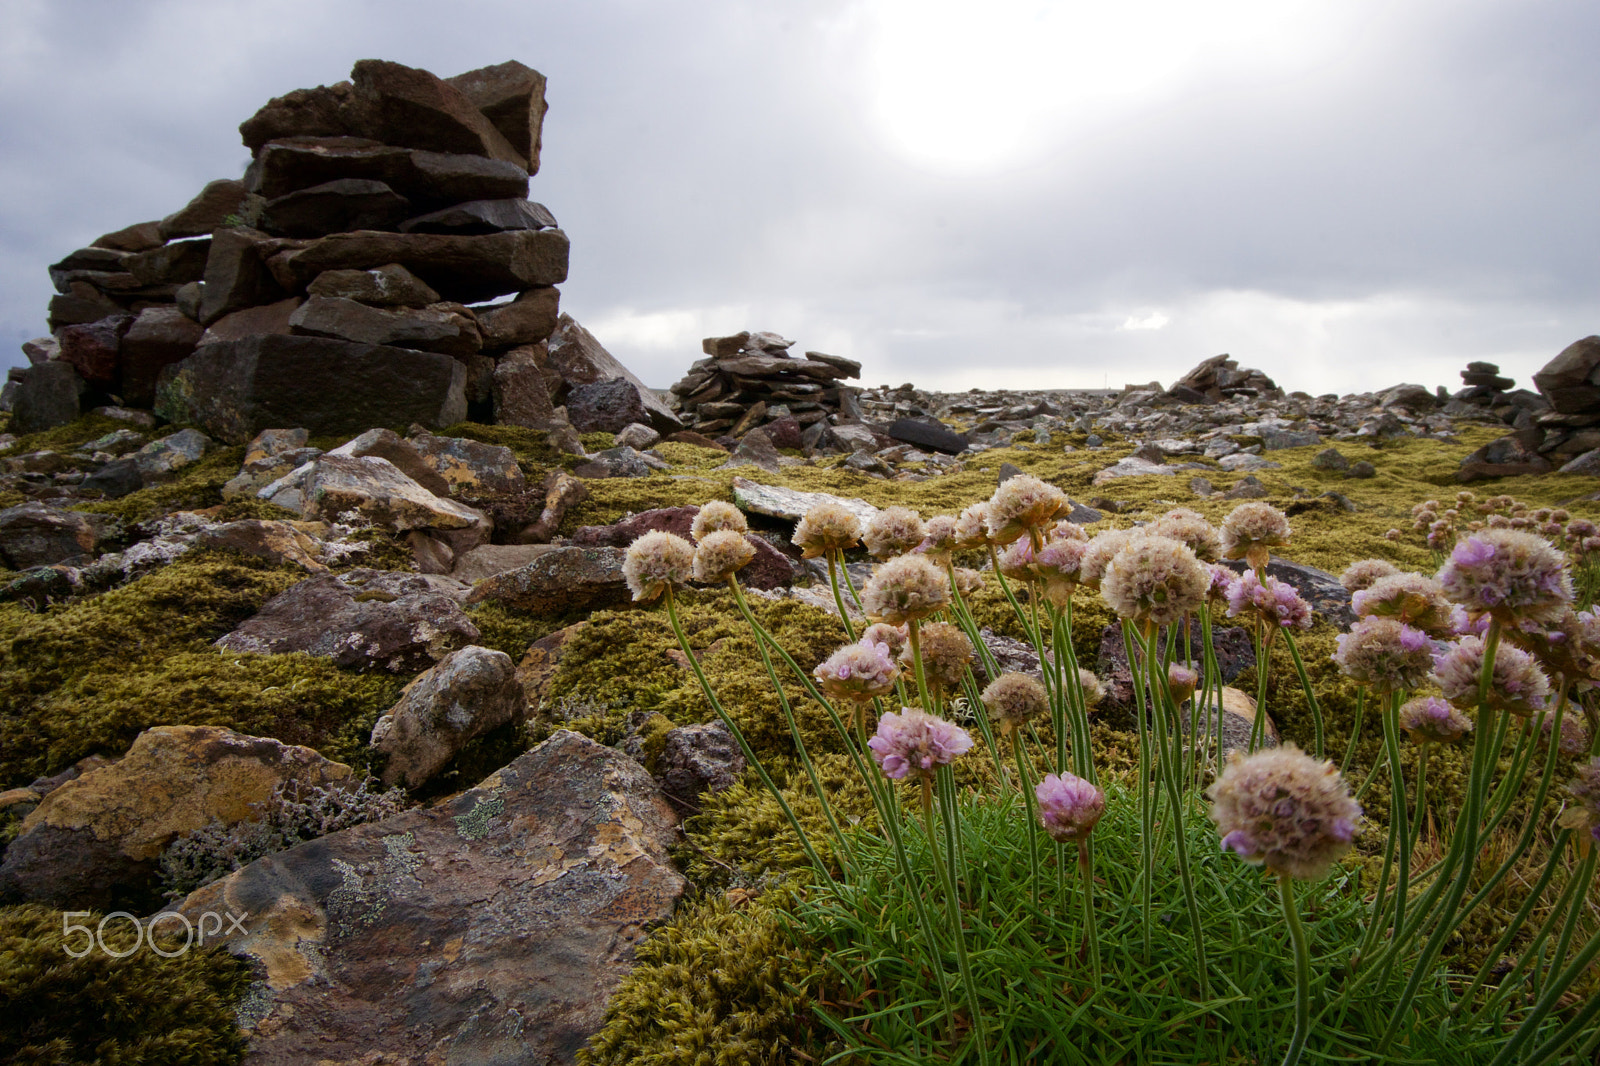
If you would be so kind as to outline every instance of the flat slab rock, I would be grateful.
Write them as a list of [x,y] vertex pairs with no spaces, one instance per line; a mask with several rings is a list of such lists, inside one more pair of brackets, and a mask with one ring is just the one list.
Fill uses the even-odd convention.
[[733,481],[734,501],[742,510],[797,521],[809,510],[820,503],[829,502],[841,505],[857,517],[864,525],[876,515],[879,509],[860,498],[843,498],[824,493],[815,493],[775,486],[763,485],[737,476]]
[[451,801],[332,834],[263,859],[191,894],[177,909],[197,923],[202,913],[248,912],[245,929],[226,938],[228,950],[259,965],[266,975],[249,1001],[250,1063],[255,1066],[315,1062],[381,1062],[394,1066],[431,1066],[436,1063],[569,1063],[602,1022],[607,999],[632,965],[635,947],[648,927],[669,917],[686,884],[667,857],[678,821],[649,774],[634,760],[572,732],[563,731]]
[[488,577],[478,582],[467,599],[467,605],[485,601],[499,602],[516,609],[536,614],[557,614],[576,610],[623,605],[630,600],[622,570],[624,552],[616,548],[564,546],[544,553],[525,566]]

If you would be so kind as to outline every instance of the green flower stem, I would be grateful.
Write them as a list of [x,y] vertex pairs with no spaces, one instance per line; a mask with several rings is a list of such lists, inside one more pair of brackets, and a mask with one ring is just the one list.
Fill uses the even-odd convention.
[[992,678],[997,676],[1000,672],[997,661],[988,646],[983,640],[978,626],[964,597],[957,587],[954,563],[950,560],[945,568],[950,581],[953,604],[957,621],[973,644],[984,666],[987,675]]
[[809,860],[820,878],[828,879],[827,868],[818,855],[804,829],[766,769],[750,746],[737,724],[725,710],[709,684],[684,632],[676,608],[674,590],[668,584],[665,596],[670,621],[679,644],[712,708],[739,745],[748,765],[755,769],[762,782],[775,799],[796,833]]
[[963,673],[962,684],[963,692],[972,711],[973,717],[991,757],[1002,794],[1009,790],[1011,786],[999,752],[999,747],[976,681],[969,669]]
[[[960,903],[951,874],[939,860],[937,851],[932,795],[925,778],[922,801],[925,825],[935,865],[943,885],[961,978],[967,995],[972,1028],[981,1063],[988,1064],[989,1056],[980,1002],[967,955]],[[948,768],[941,768],[939,775],[939,801],[948,807],[945,816],[947,835],[947,852],[955,853],[956,845],[953,818],[954,790]]]
[[1182,742],[1181,735],[1175,736],[1169,751],[1167,735],[1167,710],[1171,703],[1161,671],[1156,627],[1147,624],[1147,662],[1151,696],[1156,705],[1155,726],[1159,764],[1169,797],[1179,871],[1191,924],[1191,932],[1195,950],[1200,999],[1209,998],[1208,964],[1204,943],[1204,931],[1190,867],[1186,834],[1184,830],[1183,798],[1179,783]]
[[835,549],[829,549],[826,554],[831,589],[841,621],[849,642],[854,643],[857,638],[854,627],[840,591],[838,570],[841,569],[837,562],[840,553]]
[[[1213,641],[1213,630],[1210,603],[1201,606],[1200,614],[1202,626],[1204,665],[1204,685],[1199,712],[1204,718],[1210,752],[1209,756],[1216,768],[1215,773],[1220,773],[1222,753],[1221,744],[1222,711],[1221,704],[1223,687]],[[1191,713],[1191,728],[1195,730],[1195,715]],[[1198,784],[1201,777],[1197,767],[1196,779]],[[1215,714],[1211,713],[1215,702]]]
[[937,712],[931,701],[922,654],[920,648],[920,620],[912,619],[908,621],[908,643],[912,653],[914,672],[921,706],[926,713],[933,714]]
[[1138,661],[1134,653],[1131,623],[1123,622],[1123,633],[1126,657],[1134,678],[1139,756],[1137,784],[1140,804],[1141,894],[1143,951],[1147,961],[1151,950],[1151,924],[1153,917],[1152,884],[1153,877],[1154,805],[1150,785],[1150,754],[1146,715],[1145,686],[1138,681]]
[[[1408,808],[1403,770],[1400,756],[1398,714],[1401,703],[1399,692],[1391,695],[1384,717],[1385,746],[1390,765],[1392,793],[1390,839],[1398,842],[1397,878],[1392,903],[1391,940],[1399,941],[1405,928],[1405,914],[1410,891],[1410,864],[1413,847],[1413,840],[1408,828]],[[1386,970],[1393,964],[1395,955],[1391,952],[1383,964]],[[1379,928],[1384,924],[1379,910]],[[1419,806],[1421,800],[1419,780]]]
[[1011,737],[1014,757],[1018,774],[1019,790],[1023,794],[1028,836],[1028,844],[1033,902],[1036,907],[1039,902],[1039,832],[1037,800],[1032,788],[1031,776],[1026,765],[1023,736],[1021,730],[1013,730]]
[[992,541],[987,544],[993,574],[1031,643],[1037,648],[1040,644],[1039,635],[1036,628],[1030,624],[1028,615],[1021,606],[999,566],[998,554]]
[[1431,744],[1424,743],[1420,749],[1417,776],[1417,796],[1411,829],[1412,853],[1420,841],[1425,820],[1428,816],[1427,803],[1427,769]]
[[1453,1009],[1457,1014],[1469,1006],[1488,976],[1494,960],[1502,958],[1511,945],[1546,890],[1558,866],[1559,861],[1572,834],[1570,829],[1563,829],[1558,832],[1543,870],[1516,913],[1486,957],[1486,964],[1481,967]]
[[1296,1066],[1305,1047],[1310,1029],[1310,966],[1308,946],[1295,901],[1292,880],[1286,873],[1279,873],[1279,884],[1284,916],[1295,952],[1296,975],[1295,1028],[1288,1048],[1282,1061],[1282,1066]]
[[1078,863],[1083,882],[1084,926],[1085,943],[1089,951],[1091,971],[1095,988],[1099,988],[1102,981],[1102,972],[1099,942],[1099,934],[1094,913],[1094,887],[1092,841],[1092,832],[1088,838],[1078,841]]
[[1314,757],[1319,760],[1324,759],[1324,726],[1322,713],[1313,687],[1293,636],[1288,629],[1281,629],[1313,717],[1315,741]]
[[[1542,1045],[1536,1047],[1525,1061],[1526,1066],[1542,1066],[1555,1058],[1570,1042],[1581,1034],[1600,1014],[1600,995],[1592,998],[1572,1020]],[[1595,1061],[1596,1052],[1600,1050],[1600,1028],[1597,1028],[1582,1049],[1568,1061],[1575,1063]]]
[[[928,955],[929,968],[937,988],[946,1016],[953,1020],[954,1010],[936,928],[933,923],[925,902],[925,894],[917,883],[909,856],[906,850],[899,820],[895,819],[886,823],[892,848],[901,877],[901,881],[913,903]],[[891,806],[898,810],[899,802],[894,793],[894,781],[885,778]]]
[[1345,755],[1341,761],[1340,770],[1341,776],[1346,775],[1352,758],[1358,743],[1362,727],[1366,707],[1367,685],[1358,685],[1356,711],[1352,731]]
[[1270,665],[1270,645],[1272,633],[1259,618],[1256,623],[1257,693],[1255,710],[1247,753],[1254,754],[1261,745],[1265,733],[1267,684]]

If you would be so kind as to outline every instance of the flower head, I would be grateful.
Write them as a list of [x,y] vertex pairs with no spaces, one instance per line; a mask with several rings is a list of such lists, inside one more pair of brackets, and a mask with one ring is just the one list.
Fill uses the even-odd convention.
[[861,538],[861,525],[855,515],[841,505],[830,501],[817,504],[808,510],[797,525],[791,539],[793,544],[801,548],[803,558],[821,558],[834,551],[843,551],[855,546]]
[[1451,634],[1451,604],[1446,600],[1443,589],[1437,581],[1414,573],[1397,573],[1377,578],[1365,589],[1355,592],[1352,598],[1352,606],[1358,616],[1380,616],[1391,617],[1436,637],[1445,637]]
[[1100,592],[1107,603],[1120,617],[1140,623],[1171,624],[1196,611],[1204,604],[1210,581],[1210,574],[1186,545],[1166,537],[1144,536],[1130,541],[1114,556],[1101,579]]
[[725,501],[715,500],[704,504],[699,508],[691,527],[691,535],[696,542],[703,541],[709,533],[721,531],[733,531],[741,534],[748,531],[748,523],[742,511],[734,505]]
[[686,585],[693,574],[695,548],[688,541],[674,534],[661,531],[650,531],[635,539],[625,552],[623,574],[634,601],[649,601],[657,598],[671,585]]
[[1210,578],[1206,601],[1213,606],[1220,606],[1227,603],[1232,588],[1238,577],[1230,568],[1219,564],[1207,564]]
[[897,625],[923,618],[950,604],[951,594],[948,576],[924,556],[910,554],[897,557],[880,565],[861,591],[862,606],[869,619]]
[[814,669],[813,674],[824,693],[833,698],[864,702],[893,691],[895,681],[901,673],[888,644],[864,640],[842,646]]
[[1481,635],[1487,632],[1491,618],[1486,614],[1474,616],[1465,608],[1456,604],[1451,610],[1451,633],[1456,636],[1469,635]]
[[1544,538],[1522,530],[1482,529],[1459,541],[1437,577],[1449,599],[1476,613],[1486,613],[1510,623],[1525,619],[1540,621],[1555,619],[1573,598],[1571,581],[1562,554]]
[[707,533],[695,550],[692,573],[695,581],[708,584],[724,582],[754,558],[755,549],[744,534],[730,529],[725,529]]
[[1569,783],[1568,788],[1575,802],[1573,806],[1564,811],[1558,823],[1563,827],[1587,830],[1594,841],[1600,841],[1600,757],[1596,757],[1575,767],[1576,775]]
[[[1548,680],[1529,653],[1501,641],[1497,645],[1487,703],[1490,708],[1525,717],[1546,706],[1550,690]],[[1445,699],[1461,707],[1477,707],[1479,700],[1479,685],[1486,652],[1485,639],[1477,636],[1465,636],[1446,646],[1434,656],[1434,675]]]
[[1017,474],[1002,482],[989,501],[987,522],[990,538],[998,544],[1007,544],[1032,531],[1043,533],[1056,518],[1064,516],[1070,508],[1065,495],[1060,489],[1031,475]]
[[1331,762],[1318,762],[1290,744],[1242,756],[1237,751],[1207,793],[1213,801],[1211,816],[1218,826],[1223,847],[1234,851],[1246,861],[1298,879],[1311,880],[1325,876],[1332,864],[1349,850],[1361,818],[1361,806],[1352,798],[1347,784]]
[[1452,704],[1437,696],[1425,696],[1409,700],[1399,709],[1399,725],[1416,743],[1456,743],[1473,729],[1473,723]]
[[956,520],[956,528],[957,548],[968,550],[984,548],[988,542],[988,501],[971,504],[962,511]]
[[1086,709],[1092,708],[1101,702],[1104,696],[1104,686],[1097,674],[1085,668],[1079,668],[1078,674],[1080,686],[1082,690]]
[[880,643],[887,644],[891,655],[898,658],[909,637],[905,626],[896,626],[883,623],[874,623],[863,630],[858,642],[874,644]]
[[1192,696],[1200,681],[1199,673],[1182,663],[1174,662],[1167,667],[1167,686],[1174,705],[1180,706]]
[[915,547],[916,551],[927,555],[941,567],[948,564],[953,553],[958,547],[956,533],[956,517],[941,514],[927,520],[923,527],[923,540]]
[[[919,641],[926,680],[936,694],[954,690],[959,687],[964,673],[975,657],[973,645],[959,627],[948,623],[931,623],[920,628]],[[900,654],[902,661],[909,664],[911,651],[909,644]]]
[[[1558,748],[1560,753],[1569,757],[1577,757],[1589,751],[1591,738],[1588,726],[1580,715],[1575,713],[1570,708],[1562,715]],[[1547,711],[1540,714],[1538,720],[1541,730],[1541,741],[1547,745],[1555,725],[1555,717],[1553,712]]]
[[1368,588],[1378,579],[1400,573],[1399,568],[1384,559],[1368,558],[1351,563],[1340,576],[1340,582],[1347,591],[1353,594]]
[[1131,529],[1127,530],[1103,530],[1087,542],[1079,567],[1079,584],[1098,590],[1106,569],[1114,557],[1133,540],[1144,535],[1143,530]]
[[1088,546],[1087,540],[1061,536],[1059,524],[1056,532],[1033,556],[1033,572],[1043,582],[1045,597],[1057,606],[1063,606],[1071,596],[1077,585],[1083,558]]
[[1268,564],[1271,548],[1285,546],[1289,543],[1291,532],[1286,516],[1279,510],[1263,502],[1254,501],[1241,504],[1224,519],[1220,532],[1220,541],[1224,559],[1244,559],[1252,569],[1261,569]]
[[1087,838],[1104,815],[1106,801],[1104,792],[1093,784],[1068,772],[1047,775],[1035,786],[1041,824],[1053,840],[1061,843],[1081,841]]
[[922,542],[924,537],[924,525],[920,515],[914,510],[899,506],[892,506],[880,510],[868,523],[862,538],[863,543],[873,557],[882,560],[914,551]]
[[930,776],[937,766],[948,764],[973,747],[972,738],[965,730],[941,718],[928,714],[919,708],[906,707],[898,714],[889,711],[880,718],[875,735],[867,740],[873,759],[890,779],[902,779],[911,774]]
[[1432,666],[1432,644],[1425,634],[1391,618],[1369,617],[1358,620],[1349,631],[1337,637],[1337,649],[1333,657],[1342,672],[1356,681],[1369,685],[1378,694],[1417,688],[1424,682]]
[[1249,614],[1258,617],[1272,627],[1309,629],[1312,623],[1312,610],[1293,586],[1269,576],[1263,582],[1253,570],[1247,570],[1229,585],[1226,593],[1229,617]]
[[997,559],[999,572],[1008,579],[1015,581],[1031,581],[1036,576],[1033,569],[1034,553],[1032,542],[1026,538],[1020,538],[998,553]]
[[956,567],[954,571],[954,582],[956,591],[964,598],[972,596],[983,588],[985,581],[983,574],[979,571],[964,567]]
[[1185,508],[1176,508],[1147,525],[1146,531],[1151,534],[1169,537],[1187,544],[1201,562],[1215,563],[1221,556],[1221,543],[1217,529],[1200,514]]
[[1048,712],[1049,708],[1048,694],[1042,683],[1028,674],[1009,672],[1000,675],[983,690],[981,698],[991,717],[1000,724],[1003,732],[1007,734],[1031,720]]

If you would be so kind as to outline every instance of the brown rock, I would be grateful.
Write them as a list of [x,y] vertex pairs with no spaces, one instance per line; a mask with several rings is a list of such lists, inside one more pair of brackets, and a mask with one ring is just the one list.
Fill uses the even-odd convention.
[[267,202],[262,213],[260,225],[263,230],[276,235],[311,238],[348,230],[385,229],[397,224],[411,213],[411,203],[380,180],[343,178],[291,192]]
[[79,418],[81,399],[86,387],[82,379],[70,363],[55,360],[26,369],[13,403],[11,421],[8,428],[12,433],[27,434],[68,424]]
[[156,862],[162,850],[177,837],[218,820],[228,825],[253,818],[276,784],[290,780],[320,785],[347,780],[351,770],[308,749],[212,726],[158,726],[141,733],[123,759],[85,774],[51,791],[22,825],[19,837],[8,847],[0,874],[0,894],[62,906],[108,908],[117,903],[148,902]]
[[558,469],[548,474],[542,487],[544,504],[539,518],[518,531],[516,539],[520,544],[540,544],[550,541],[568,511],[588,498],[590,490],[583,480]]
[[395,704],[378,719],[371,732],[371,747],[388,756],[381,776],[386,784],[416,789],[439,773],[471,740],[521,716],[523,697],[512,660],[505,653],[473,645],[455,651],[408,683]]
[[240,228],[217,231],[212,241],[205,270],[200,313],[200,323],[208,326],[231,312],[282,300],[286,295],[267,268],[267,258],[283,249],[282,243],[256,230]]
[[571,535],[570,544],[582,546],[625,548],[644,533],[659,531],[672,533],[686,539],[691,537],[692,524],[700,509],[696,505],[652,509],[629,515],[608,526],[581,526]]
[[397,262],[365,270],[331,270],[319,274],[309,285],[308,294],[312,296],[342,297],[375,306],[402,306],[421,307],[440,302],[440,295]]
[[[556,371],[568,387],[621,378],[632,384],[637,391],[639,400],[648,415],[648,423],[659,432],[667,433],[684,428],[680,419],[654,392],[609,353],[590,332],[579,324],[569,314],[563,314],[549,343],[548,365]],[[559,401],[566,397],[564,392],[552,398]]]
[[285,266],[303,285],[327,269],[368,269],[398,262],[449,300],[474,303],[533,287],[558,284],[567,278],[568,239],[560,229],[461,236],[430,234],[405,234],[362,231],[327,236],[286,257]]
[[272,99],[238,127],[244,144],[256,153],[268,141],[289,137],[339,137],[351,131],[347,113],[353,94],[350,82],[341,82],[334,85],[297,90]]
[[524,161],[530,174],[537,174],[540,163],[542,122],[548,106],[545,100],[546,79],[543,74],[513,60],[472,71],[447,79],[448,84],[457,89],[489,120]]
[[66,326],[57,331],[56,338],[60,347],[59,360],[73,366],[85,382],[93,388],[111,389],[117,384],[119,352],[123,337],[134,322],[133,316],[124,314],[105,318],[89,324]]
[[164,218],[158,225],[159,236],[166,242],[180,238],[211,235],[231,216],[237,215],[249,194],[243,183],[236,180],[224,179],[211,182],[187,205],[177,212]]
[[141,252],[160,247],[164,240],[160,233],[160,221],[151,221],[132,225],[99,237],[93,242],[93,246],[124,252]]
[[371,306],[341,297],[310,296],[290,317],[290,326],[294,334],[335,338],[363,344],[382,345],[436,352],[459,357],[477,353],[481,343],[477,325],[466,315],[443,304],[433,308],[388,309]]
[[[360,458],[375,457],[385,459],[403,474],[435,496],[449,496],[451,486],[416,446],[393,431],[385,428],[368,431],[333,449],[327,455]],[[413,528],[409,525],[401,528]]]
[[520,199],[470,201],[404,221],[399,226],[400,232],[447,233],[488,233],[513,230],[556,228],[558,222],[544,205]]
[[511,449],[465,438],[447,437],[417,432],[409,441],[432,471],[446,483],[448,492],[477,494],[488,493],[521,493],[527,488],[524,476]]
[[128,256],[126,263],[128,270],[141,285],[151,286],[171,284],[181,284],[202,279],[210,251],[211,239],[207,237],[180,241]]
[[581,610],[623,605],[630,599],[622,573],[623,552],[613,548],[560,547],[559,548],[543,555],[527,566],[483,580],[475,586],[466,601],[468,605],[483,602],[495,602],[536,615],[555,615]]
[[523,690],[525,703],[531,717],[537,716],[544,704],[562,659],[572,640],[590,624],[586,620],[555,631],[536,641],[529,647],[516,669],[516,677]]
[[559,310],[559,290],[553,287],[539,287],[521,293],[514,302],[480,309],[476,313],[485,349],[496,350],[537,343],[550,337],[557,325]]
[[53,507],[38,501],[30,500],[0,511],[0,563],[8,569],[17,571],[57,563],[78,556],[95,554],[102,539],[114,530],[115,522],[107,516],[87,514]]
[[1600,334],[1583,338],[1571,344],[1533,376],[1535,386],[1549,401],[1554,411],[1564,414],[1580,414],[1600,409]]
[[62,326],[89,323],[113,315],[127,313],[124,307],[85,282],[75,282],[68,285],[68,292],[51,297],[48,305],[47,324],[52,331]]
[[472,549],[455,558],[450,577],[467,584],[472,584],[489,577],[527,565],[546,552],[554,549],[547,544],[485,544]]
[[437,152],[476,155],[510,162],[527,169],[528,162],[460,90],[423,70],[383,60],[360,60],[352,70],[355,100],[361,117],[361,132],[384,143]]
[[1518,432],[1498,439],[1474,451],[1462,460],[1456,474],[1457,481],[1468,482],[1486,478],[1546,473],[1554,468],[1554,464],[1537,450],[1543,436],[1542,432],[1535,428]]
[[158,377],[164,367],[188,357],[195,349],[204,331],[199,323],[185,316],[175,306],[153,306],[142,311],[123,338],[120,348],[121,371],[119,392],[126,404],[142,408],[150,407],[154,402]]
[[291,333],[290,319],[304,301],[299,297],[290,297],[270,304],[245,308],[223,316],[204,329],[197,346],[226,341],[233,341],[266,334],[287,335]]
[[547,430],[555,423],[555,415],[545,371],[546,349],[543,344],[519,346],[501,356],[495,366],[492,385],[495,421],[500,424]]
[[204,913],[249,913],[244,932],[225,931],[229,950],[250,960],[265,974],[250,1043],[250,1061],[263,1065],[366,1061],[421,1066],[426,1062],[567,1063],[602,1024],[608,999],[632,964],[634,946],[648,927],[669,918],[685,886],[666,851],[675,838],[675,816],[648,773],[629,757],[564,730],[465,793],[438,805],[340,831],[258,861],[192,894],[178,909],[196,923]]

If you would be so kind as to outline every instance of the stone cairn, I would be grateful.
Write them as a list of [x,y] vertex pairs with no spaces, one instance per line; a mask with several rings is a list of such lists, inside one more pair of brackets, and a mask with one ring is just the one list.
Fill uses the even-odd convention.
[[360,432],[376,425],[445,426],[468,418],[545,430],[566,450],[582,451],[574,430],[612,429],[615,411],[666,432],[682,428],[676,416],[569,316],[560,315],[557,285],[567,278],[569,240],[547,208],[526,198],[540,159],[545,77],[515,60],[446,79],[395,63],[362,59],[347,82],[292,92],[269,102],[239,127],[253,158],[241,179],[215,180],[172,216],[109,233],[50,267],[57,294],[48,305],[52,335],[23,345],[32,366],[13,370],[6,391],[16,433],[62,425],[97,405],[151,409],[163,419],[192,424],[231,444],[269,428],[296,426],[316,435]]
[[751,429],[766,426],[779,447],[799,447],[798,436],[808,427],[832,421],[839,425],[861,421],[856,389],[839,383],[844,379],[860,377],[861,364],[854,360],[809,350],[801,360],[787,354],[795,342],[771,332],[742,332],[731,336],[707,338],[702,343],[706,357],[693,363],[685,377],[671,387],[679,415],[699,434],[739,438]]

